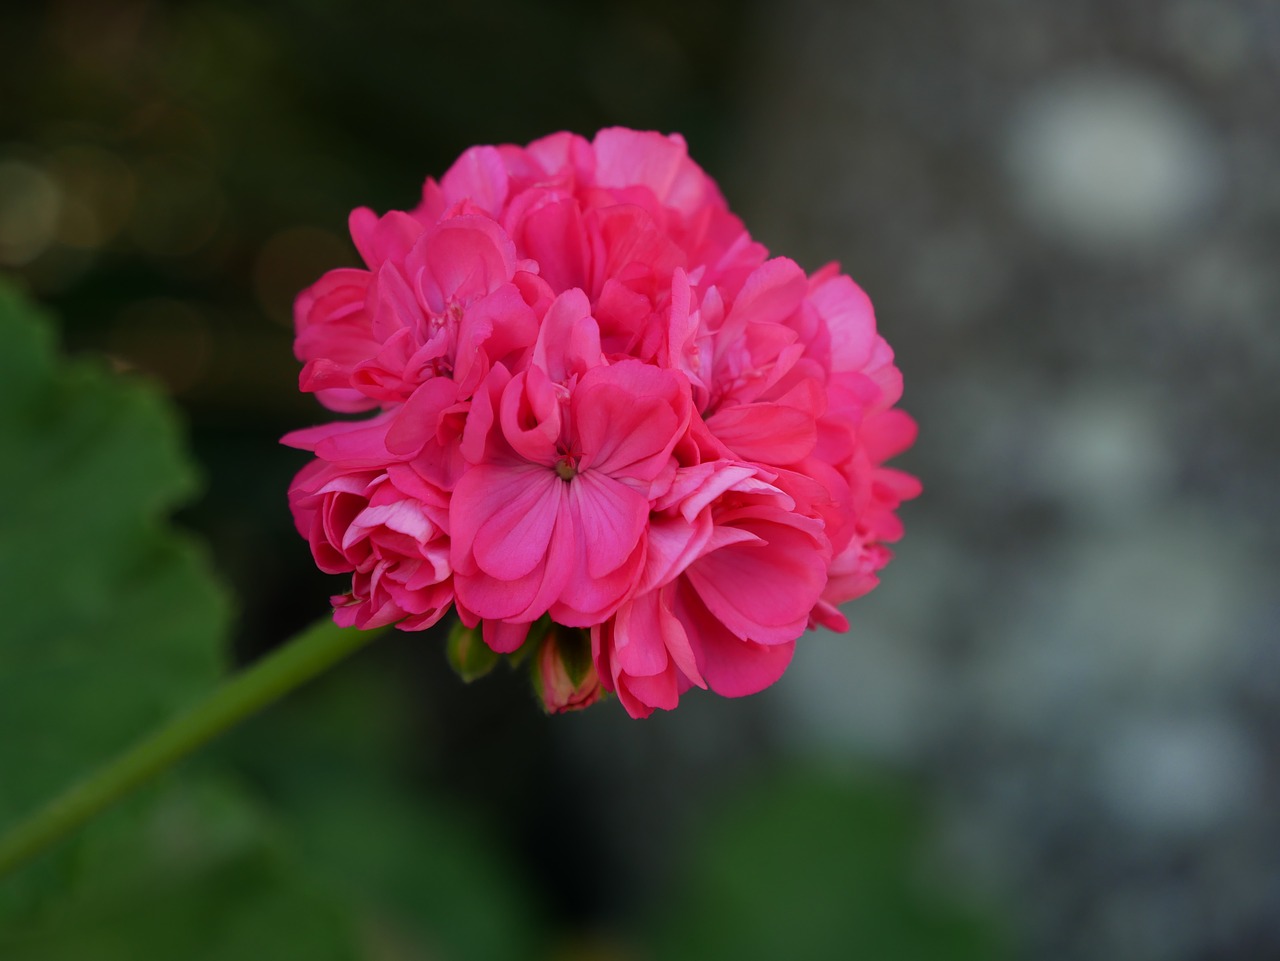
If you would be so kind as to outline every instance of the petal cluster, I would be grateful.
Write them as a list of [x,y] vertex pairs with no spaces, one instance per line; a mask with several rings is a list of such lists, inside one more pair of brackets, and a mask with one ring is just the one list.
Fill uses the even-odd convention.
[[[896,508],[920,492],[917,480],[884,464],[913,443],[916,424],[897,407],[903,383],[865,294],[833,264],[811,275],[753,241],[679,137],[612,127],[588,139],[562,132],[527,145],[471,148],[407,211],[353,211],[349,229],[364,266],[331,270],[298,296],[294,310],[302,387],[335,412],[374,414],[292,433],[283,441],[316,454],[289,489],[293,516],[322,571],[351,576],[350,590],[333,598],[339,624],[424,629],[452,610],[495,652],[510,654],[538,636],[536,686],[553,712],[584,706],[609,690],[635,718],[673,707],[692,685],[733,697],[755,693],[780,678],[804,629],[817,624],[846,630],[838,605],[871,590],[902,531]],[[574,630],[591,667],[564,660]]]

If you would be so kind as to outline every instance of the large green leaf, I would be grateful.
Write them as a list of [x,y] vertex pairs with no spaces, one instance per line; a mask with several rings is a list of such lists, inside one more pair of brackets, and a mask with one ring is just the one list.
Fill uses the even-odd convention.
[[[176,417],[160,393],[146,383],[115,375],[99,361],[65,362],[55,353],[50,325],[6,286],[0,290],[0,463],[0,579],[5,599],[0,628],[0,831],[63,788],[89,766],[107,758],[214,684],[220,670],[230,607],[193,542],[167,527],[164,515],[194,490],[195,476],[183,453]],[[66,863],[74,844],[25,875],[35,879]],[[0,896],[14,897],[14,884],[6,884]]]
[[[174,415],[163,397],[146,383],[115,374],[98,361],[65,362],[55,354],[50,326],[8,288],[0,288],[0,509],[0,578],[5,600],[0,627],[0,832],[213,687],[221,674],[230,608],[195,543],[169,527],[165,515],[195,488]],[[355,923],[328,887],[312,884],[292,860],[271,819],[243,791],[206,763],[197,763],[102,815],[77,836],[0,882],[0,957],[17,961],[150,961],[270,958],[274,961],[348,961],[357,956]]]

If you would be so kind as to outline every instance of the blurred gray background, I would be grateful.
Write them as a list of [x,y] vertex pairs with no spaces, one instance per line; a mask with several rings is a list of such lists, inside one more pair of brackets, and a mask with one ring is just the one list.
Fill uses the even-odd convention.
[[812,266],[835,254],[870,293],[906,376],[905,406],[921,421],[919,446],[902,460],[925,480],[925,496],[905,510],[908,533],[878,592],[851,607],[852,638],[818,637],[800,648],[793,671],[770,704],[790,737],[844,756],[876,755],[927,780],[944,809],[951,853],[975,882],[1014,893],[1027,956],[1065,960],[1280,957],[1280,512],[1280,5],[1263,0],[1079,3],[848,4],[803,0],[762,12],[748,84],[753,107],[734,174],[744,215],[766,243]]

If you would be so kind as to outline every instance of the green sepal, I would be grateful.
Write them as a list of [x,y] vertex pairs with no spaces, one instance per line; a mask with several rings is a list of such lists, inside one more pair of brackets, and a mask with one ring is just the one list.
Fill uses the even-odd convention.
[[561,659],[571,684],[576,687],[582,684],[587,674],[593,668],[590,634],[588,629],[560,627],[557,632]]
[[456,674],[466,683],[470,683],[488,674],[502,657],[484,643],[479,627],[470,629],[457,620],[451,630],[447,641],[446,654],[448,662]]

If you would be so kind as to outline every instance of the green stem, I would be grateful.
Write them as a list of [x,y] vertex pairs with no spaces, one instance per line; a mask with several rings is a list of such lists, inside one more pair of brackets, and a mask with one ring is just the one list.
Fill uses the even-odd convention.
[[303,631],[276,650],[231,677],[186,713],[181,714],[75,785],[0,838],[0,877],[8,874],[91,819],[96,814],[246,718],[295,689],[371,641],[379,632],[336,627],[328,618]]

